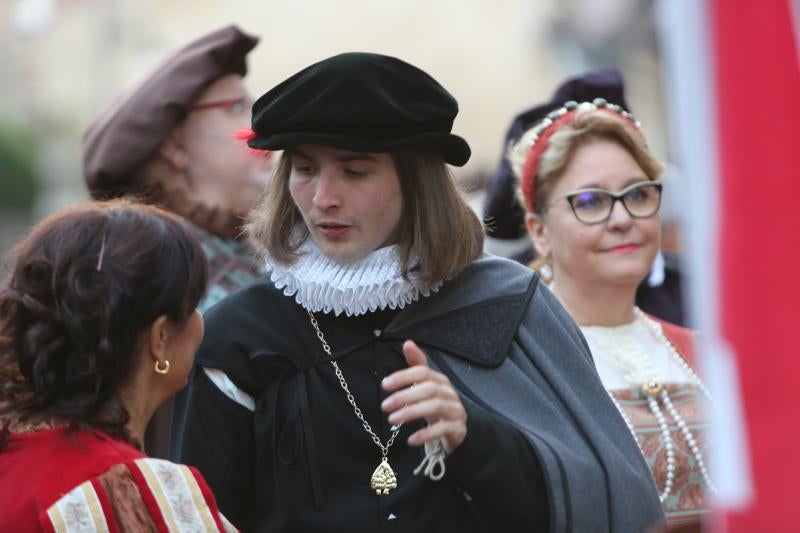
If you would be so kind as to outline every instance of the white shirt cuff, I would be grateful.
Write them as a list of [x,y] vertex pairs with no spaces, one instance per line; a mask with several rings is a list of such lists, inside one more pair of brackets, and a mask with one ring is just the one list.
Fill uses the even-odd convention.
[[208,367],[201,367],[212,382],[223,394],[252,412],[255,407],[255,403],[253,397],[238,388],[222,370]]

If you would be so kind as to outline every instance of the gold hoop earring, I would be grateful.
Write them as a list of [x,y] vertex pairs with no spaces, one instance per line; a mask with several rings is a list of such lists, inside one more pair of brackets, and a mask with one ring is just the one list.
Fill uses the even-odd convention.
[[170,364],[169,360],[164,360],[164,365],[163,369],[160,365],[160,361],[156,359],[154,367],[154,371],[158,374],[164,375],[168,373],[170,369]]

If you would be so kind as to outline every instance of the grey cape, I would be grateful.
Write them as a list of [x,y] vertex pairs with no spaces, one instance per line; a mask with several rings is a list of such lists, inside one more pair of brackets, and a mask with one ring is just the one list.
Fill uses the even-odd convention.
[[[485,256],[464,272],[456,284],[447,285],[416,312],[413,306],[391,326],[423,346],[430,359],[451,378],[461,393],[510,421],[524,433],[536,452],[547,482],[551,531],[590,531],[639,532],[660,524],[664,517],[650,470],[624,421],[611,401],[596,372],[590,351],[577,325],[532,271],[508,260]],[[423,324],[438,316],[437,328],[428,335]]]

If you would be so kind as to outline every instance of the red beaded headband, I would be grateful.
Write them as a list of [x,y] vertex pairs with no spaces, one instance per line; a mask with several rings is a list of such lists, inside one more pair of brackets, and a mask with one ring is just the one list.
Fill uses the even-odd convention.
[[609,103],[604,99],[597,98],[590,102],[584,102],[578,103],[574,101],[566,102],[562,107],[551,112],[533,127],[533,136],[530,142],[530,147],[526,155],[520,178],[521,186],[526,205],[529,212],[535,212],[535,197],[536,177],[541,157],[548,146],[550,137],[558,130],[560,126],[573,120],[578,111],[591,110],[604,110],[619,115],[631,123],[644,139],[640,123],[628,112],[618,105]]

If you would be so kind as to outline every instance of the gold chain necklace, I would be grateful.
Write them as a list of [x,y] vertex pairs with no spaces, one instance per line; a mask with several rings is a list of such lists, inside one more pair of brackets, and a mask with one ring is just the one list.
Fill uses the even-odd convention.
[[[398,486],[396,476],[388,461],[388,453],[403,424],[393,426],[394,431],[384,445],[375,433],[357,405],[354,396],[350,391],[347,383],[336,361],[332,360],[330,362],[334,368],[341,387],[345,393],[349,402],[353,407],[355,415],[361,422],[365,430],[371,437],[374,443],[380,448],[382,456],[380,463],[371,476],[370,487],[379,495],[385,495]],[[331,349],[327,343],[315,317],[312,312],[307,310],[311,322],[326,354],[332,358]]]

